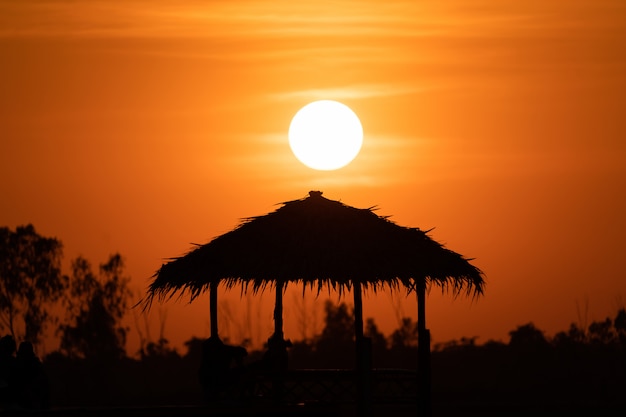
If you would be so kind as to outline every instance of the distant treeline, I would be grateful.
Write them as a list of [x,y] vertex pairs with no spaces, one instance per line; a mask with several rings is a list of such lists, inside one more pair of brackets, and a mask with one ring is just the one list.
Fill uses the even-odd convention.
[[520,326],[509,332],[510,338],[508,343],[490,341],[478,346],[473,338],[438,345],[433,355],[433,384],[440,399],[453,398],[458,402],[466,404],[481,404],[488,401],[504,404],[515,405],[519,408],[533,406],[535,410],[542,407],[564,407],[575,410],[591,409],[626,410],[626,309],[620,309],[615,317],[592,323],[586,329],[572,323],[568,330],[559,332],[552,338],[547,337],[531,323]]
[[[490,341],[481,345],[475,343],[475,337],[436,345],[432,353],[433,398],[435,402],[474,404],[498,403],[519,406],[545,405],[624,406],[623,394],[626,390],[626,310],[620,309],[615,317],[593,323],[585,330],[575,325],[549,339],[531,323],[519,326],[511,331],[509,343]],[[184,355],[169,347],[167,340],[149,344],[138,359],[125,357],[110,361],[70,358],[58,352],[47,356],[44,362],[52,384],[52,403],[59,405],[150,405],[202,404],[202,392],[198,379],[203,339],[193,338],[185,343],[187,350]],[[335,305],[328,301],[325,305],[325,324],[322,332],[309,340],[293,341],[289,353],[289,364],[292,369],[354,368],[355,353],[352,311],[346,304]],[[373,319],[367,319],[365,332],[372,342],[372,358],[374,368],[417,369],[417,342],[416,323],[405,317],[401,326],[388,337],[379,332]],[[261,358],[263,351],[250,351],[244,364],[253,363]]]

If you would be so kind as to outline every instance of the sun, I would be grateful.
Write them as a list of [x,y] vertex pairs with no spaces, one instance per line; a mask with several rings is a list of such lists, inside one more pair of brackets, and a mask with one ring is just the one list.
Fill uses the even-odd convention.
[[361,148],[363,140],[363,131],[361,123],[356,114],[347,106],[339,102],[331,100],[320,100],[308,104],[299,110],[292,119],[289,130],[289,144],[296,158],[308,167],[318,170],[335,170],[343,167],[350,163],[358,154]]

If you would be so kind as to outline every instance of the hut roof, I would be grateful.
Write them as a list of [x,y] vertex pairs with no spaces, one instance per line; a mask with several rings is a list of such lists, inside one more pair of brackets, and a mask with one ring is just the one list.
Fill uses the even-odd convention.
[[320,191],[311,191],[306,198],[285,202],[277,210],[264,215],[246,218],[234,229],[203,245],[198,245],[184,256],[170,259],[154,275],[148,290],[148,303],[155,297],[161,299],[179,293],[189,292],[192,300],[207,289],[212,282],[222,282],[228,287],[241,284],[244,290],[258,291],[277,282],[299,282],[319,290],[324,286],[340,291],[350,288],[358,280],[363,287],[376,289],[385,286],[392,288],[404,287],[410,291],[417,282],[453,290],[455,294],[463,291],[476,295],[482,294],[484,283],[482,272],[461,255],[446,248],[429,237],[427,233],[417,228],[400,226],[385,217],[376,215],[374,207],[360,209],[323,197]]

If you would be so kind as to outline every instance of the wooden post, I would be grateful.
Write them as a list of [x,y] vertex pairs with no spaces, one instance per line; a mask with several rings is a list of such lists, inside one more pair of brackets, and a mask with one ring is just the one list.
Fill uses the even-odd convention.
[[363,417],[371,415],[370,372],[371,361],[369,357],[370,349],[367,349],[363,328],[362,290],[360,282],[354,282],[354,315],[355,337],[356,368],[357,408],[357,417]]
[[218,331],[217,303],[218,293],[218,287],[219,283],[212,281],[210,284],[210,329],[212,338],[219,338]]
[[284,340],[283,325],[283,283],[277,280],[275,289],[276,289],[275,299],[274,318],[275,329],[274,332],[274,337],[280,340]]
[[284,340],[283,325],[283,288],[285,284],[277,279],[275,287],[275,292],[274,324],[274,333],[268,341],[268,353],[272,359],[271,364],[272,397],[275,404],[282,403],[284,395],[285,375],[283,374],[287,371],[288,363],[287,347]]
[[418,332],[418,386],[420,391],[418,394],[418,415],[429,417],[432,415],[431,397],[431,378],[430,349],[430,331],[426,328],[425,305],[426,284],[424,280],[423,282],[416,282],[416,286],[418,314],[417,322]]
[[363,325],[362,297],[361,290],[361,286],[360,282],[355,282],[353,287],[354,293],[354,319],[355,333],[355,337],[357,344],[357,349],[364,336]]

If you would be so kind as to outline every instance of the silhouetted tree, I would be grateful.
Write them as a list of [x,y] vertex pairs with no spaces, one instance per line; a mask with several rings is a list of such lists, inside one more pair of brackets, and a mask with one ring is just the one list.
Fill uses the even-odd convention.
[[353,343],[354,337],[354,323],[352,311],[349,308],[344,302],[336,306],[329,300],[325,302],[325,326],[321,334],[318,339],[318,346],[320,342],[330,341],[334,344]]
[[613,324],[611,319],[607,317],[604,321],[592,322],[589,326],[588,333],[590,342],[600,344],[608,344],[614,341],[615,337],[613,330]]
[[123,260],[120,254],[111,255],[107,262],[100,265],[100,277],[96,277],[92,272],[90,264],[86,259],[79,257],[72,263],[72,276],[70,282],[70,290],[65,302],[68,308],[69,318],[69,324],[63,324],[58,328],[61,335],[61,350],[71,357],[106,359],[115,359],[123,356],[127,330],[121,323],[131,294],[127,286],[129,279],[123,276]]
[[584,330],[579,328],[577,324],[572,323],[568,331],[563,331],[556,333],[551,342],[558,348],[571,349],[584,343],[585,343],[587,338]]
[[550,345],[543,332],[535,327],[534,323],[526,323],[528,324],[518,326],[516,329],[509,332],[510,338],[509,347],[515,351],[526,356],[529,354],[535,354],[547,351]]
[[0,329],[6,330],[15,337],[38,343],[51,317],[50,310],[51,304],[58,300],[67,286],[67,278],[61,274],[62,243],[55,238],[50,238],[39,235],[31,224],[24,226],[18,226],[14,232],[6,227],[0,228]]
[[542,331],[536,328],[532,322],[527,324],[518,326],[516,329],[509,332],[510,338],[509,346],[525,346],[546,345],[547,341]]
[[391,347],[393,349],[405,348],[412,347],[417,347],[418,342],[417,323],[407,316],[402,319],[400,327],[393,332],[390,337]]
[[619,310],[613,323],[619,341],[622,347],[626,348],[626,309],[623,308]]
[[176,349],[171,347],[168,340],[164,338],[160,338],[157,342],[149,342],[146,346],[144,350],[140,352],[141,358],[143,359],[157,357],[165,358],[168,357],[178,357],[180,356],[176,350]]
[[414,369],[417,365],[417,348],[418,344],[417,329],[417,323],[408,317],[403,317],[399,327],[390,334],[389,339],[389,366],[395,368]]
[[325,315],[325,326],[321,334],[315,339],[315,352],[318,359],[324,362],[319,365],[329,367],[348,368],[354,366],[354,321],[352,312],[344,302],[336,306],[329,300],[324,303]]
[[184,342],[184,344],[187,348],[187,353],[183,356],[186,358],[191,359],[199,363],[202,357],[202,346],[205,339],[199,338],[194,336],[190,339]]
[[[463,337],[459,340],[454,340],[446,342],[436,344],[434,347],[434,351],[464,351],[474,349],[477,347],[476,342],[477,336],[472,337]],[[490,341],[487,343],[496,343],[498,342]]]

